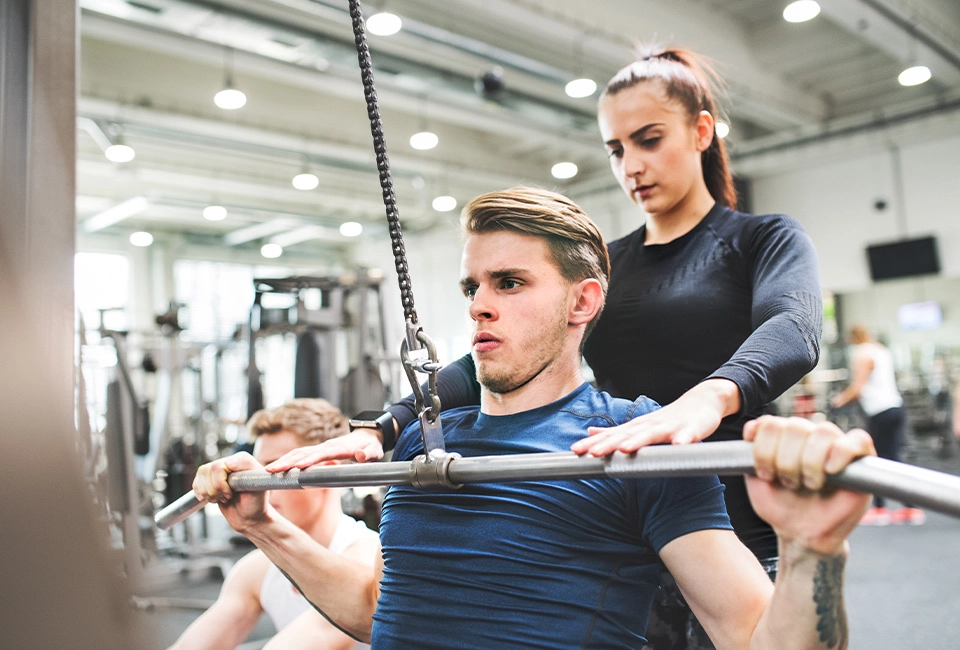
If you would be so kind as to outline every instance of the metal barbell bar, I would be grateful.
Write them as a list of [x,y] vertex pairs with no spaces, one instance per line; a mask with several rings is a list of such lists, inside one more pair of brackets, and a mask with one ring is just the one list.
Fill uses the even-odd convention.
[[[605,477],[610,478],[629,478],[753,474],[754,468],[752,442],[724,441],[680,446],[667,445],[646,447],[633,454],[616,453],[606,457],[579,456],[571,452],[557,452],[471,457],[463,458],[449,452],[434,460],[420,455],[412,461],[377,463],[326,465],[278,473],[251,470],[232,473],[227,479],[231,489],[238,492],[329,487],[412,485],[425,489],[456,489],[464,484]],[[839,473],[828,477],[829,484],[894,499],[960,518],[960,477],[877,457],[865,457],[855,461]],[[155,519],[156,525],[165,531],[204,506],[192,491],[157,512]]]

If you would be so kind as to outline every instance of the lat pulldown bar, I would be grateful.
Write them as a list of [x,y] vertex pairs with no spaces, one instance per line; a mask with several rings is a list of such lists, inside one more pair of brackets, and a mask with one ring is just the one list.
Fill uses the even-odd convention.
[[[578,456],[571,452],[540,453],[462,458],[455,454],[444,454],[434,460],[421,455],[411,461],[359,464],[326,465],[280,473],[260,471],[242,471],[231,474],[228,479],[231,489],[238,492],[329,487],[411,485],[425,489],[456,489],[464,484],[605,477],[626,478],[752,474],[754,470],[752,443],[741,441],[723,441],[681,446],[670,445],[646,447],[633,454],[616,453],[608,457]],[[960,477],[876,457],[863,457],[828,479],[829,484],[883,496],[960,518]],[[204,506],[191,491],[159,511],[154,518],[159,528],[166,530]]]

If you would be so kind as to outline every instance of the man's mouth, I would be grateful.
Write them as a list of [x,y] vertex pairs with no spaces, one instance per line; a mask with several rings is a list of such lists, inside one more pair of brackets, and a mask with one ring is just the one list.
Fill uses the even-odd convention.
[[492,350],[498,347],[501,343],[500,339],[490,333],[484,332],[477,332],[473,339],[473,349],[478,352],[484,352]]

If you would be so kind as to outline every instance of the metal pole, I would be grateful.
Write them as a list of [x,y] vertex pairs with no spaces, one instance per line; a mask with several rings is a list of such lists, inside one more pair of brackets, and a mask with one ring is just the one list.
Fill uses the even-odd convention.
[[[349,487],[369,485],[413,485],[426,489],[455,489],[463,484],[604,477],[609,478],[630,478],[753,474],[752,442],[726,441],[682,446],[656,446],[643,448],[634,454],[616,454],[601,458],[577,456],[571,452],[560,452],[462,458],[449,453],[437,461],[420,456],[413,461],[322,466],[276,474],[258,471],[235,472],[227,479],[232,489],[239,492],[312,487]],[[829,477],[830,484],[895,499],[960,518],[960,477],[874,457],[858,459],[837,475]],[[203,506],[191,491],[156,514],[157,526],[167,529]]]

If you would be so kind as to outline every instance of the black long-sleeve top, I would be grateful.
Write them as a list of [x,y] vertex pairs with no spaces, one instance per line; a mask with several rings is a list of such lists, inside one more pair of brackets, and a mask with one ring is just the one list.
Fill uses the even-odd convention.
[[[609,244],[612,270],[605,310],[585,344],[584,355],[594,373],[598,387],[616,396],[633,400],[642,394],[666,405],[700,382],[714,377],[733,381],[741,391],[742,411],[725,419],[711,440],[740,439],[744,420],[757,417],[765,407],[817,364],[822,326],[822,304],[817,257],[812,242],[798,222],[784,215],[749,216],[717,204],[693,230],[666,244],[644,246],[645,227]],[[735,529],[747,545],[761,558],[776,555],[776,541],[771,530],[751,510],[742,479],[725,479],[727,506]],[[467,355],[440,371],[440,396],[444,408],[480,402],[472,359]],[[412,397],[389,408],[402,427],[415,418]]]

